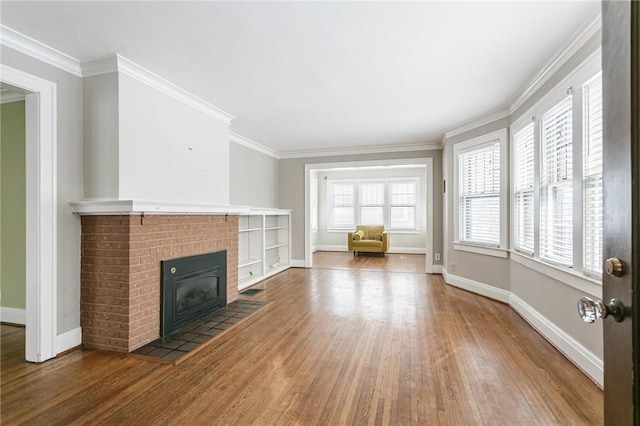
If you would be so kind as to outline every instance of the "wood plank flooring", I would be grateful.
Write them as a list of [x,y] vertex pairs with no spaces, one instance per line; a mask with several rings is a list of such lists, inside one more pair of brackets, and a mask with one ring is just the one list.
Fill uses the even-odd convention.
[[603,424],[603,396],[599,389],[507,306],[446,285],[438,275],[335,269],[290,269],[264,282],[265,290],[250,298],[270,302],[267,306],[179,366],[163,365],[121,355],[90,350],[77,350],[40,365],[23,362],[24,329],[1,326],[1,424],[130,424],[333,425],[369,424],[376,425],[466,425]]
[[426,269],[426,259],[424,254],[406,254],[388,253],[383,256],[376,254],[362,254],[355,256],[350,252],[341,252],[319,251],[313,254],[313,268],[326,269],[349,269],[396,272],[424,273]]

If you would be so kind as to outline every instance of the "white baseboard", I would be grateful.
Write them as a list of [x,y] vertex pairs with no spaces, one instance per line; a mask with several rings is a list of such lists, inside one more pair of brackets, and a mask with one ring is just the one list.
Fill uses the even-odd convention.
[[68,331],[58,335],[56,337],[54,350],[56,355],[65,351],[76,347],[82,345],[82,331],[80,326],[76,328]]
[[604,367],[603,361],[596,356],[563,330],[516,295],[509,291],[497,288],[466,278],[450,274],[441,266],[444,281],[448,284],[496,300],[506,303],[522,317],[547,340],[601,387],[603,386]]
[[22,309],[6,307],[0,307],[0,321],[10,323],[24,325],[26,324],[26,310]]
[[435,274],[443,274],[443,265],[433,265],[432,269],[432,273]]
[[577,341],[517,296],[512,293],[509,305],[524,318],[527,322],[550,342],[554,346],[586,374],[602,387],[603,383],[604,370],[603,361],[587,349]]
[[[426,248],[405,247],[392,247],[386,252],[393,254],[426,254]],[[315,245],[315,251],[329,251],[348,252],[347,247],[343,245]]]
[[442,268],[442,274],[444,279],[447,284],[496,300],[500,301],[504,303],[509,303],[511,292],[467,278],[449,274],[443,266]]
[[290,266],[296,268],[305,268],[305,263],[304,259],[291,259],[291,261]]

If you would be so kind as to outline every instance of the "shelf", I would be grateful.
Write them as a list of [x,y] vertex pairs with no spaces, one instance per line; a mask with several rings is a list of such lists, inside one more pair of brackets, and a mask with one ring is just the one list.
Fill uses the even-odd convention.
[[255,264],[261,263],[263,261],[260,259],[245,259],[247,260],[243,260],[239,261],[238,267],[240,268],[248,266]]
[[274,243],[269,245],[265,247],[265,250],[269,250],[274,249],[280,247],[286,246],[290,245],[286,242],[277,242],[279,243]]
[[239,231],[240,233],[247,232],[261,231],[263,229],[261,228],[247,228],[243,229],[239,229]]
[[267,227],[264,229],[268,231],[270,230],[287,229],[290,227],[288,225],[284,225],[282,226],[275,226]]

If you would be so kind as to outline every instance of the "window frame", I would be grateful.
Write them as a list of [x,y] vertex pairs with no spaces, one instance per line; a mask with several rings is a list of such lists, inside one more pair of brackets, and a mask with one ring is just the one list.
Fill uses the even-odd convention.
[[[385,229],[398,233],[421,233],[421,229],[420,210],[421,188],[419,176],[406,176],[404,177],[364,178],[327,178],[327,188],[326,192],[327,198],[327,221],[326,232],[343,232],[347,230],[355,229],[355,226],[361,222],[361,208],[371,206],[360,204],[360,189],[362,184],[380,183],[384,184],[383,224]],[[391,201],[390,186],[392,182],[410,182],[415,185],[414,222],[414,227],[392,228],[390,215],[391,209]],[[354,191],[354,199],[353,203],[354,215],[354,226],[340,227],[333,225],[333,184],[349,184],[353,185]]]
[[[512,253],[518,255],[519,262],[527,266],[533,262],[541,266],[543,270],[561,271],[568,275],[576,277],[578,281],[586,283],[582,287],[573,285],[583,290],[585,286],[601,283],[602,275],[584,270],[584,239],[583,218],[584,212],[583,187],[584,183],[583,170],[583,86],[601,72],[601,52],[599,50],[588,58],[537,102],[513,121],[510,127],[510,143],[511,161],[510,196],[512,200],[510,214],[511,229],[509,246]],[[571,265],[566,266],[540,257],[541,215],[540,209],[542,138],[541,123],[543,115],[568,96],[572,95],[572,170],[572,217],[573,253]],[[515,153],[515,135],[533,121],[534,125],[534,253],[528,253],[517,249],[514,240],[515,231],[513,227],[515,222],[514,217],[515,188],[514,181],[516,172]]]
[[[507,155],[507,129],[503,128],[498,130],[473,138],[455,144],[453,148],[453,196],[454,238],[453,245],[455,250],[465,251],[492,256],[506,258],[508,247],[509,216],[508,207],[508,163],[509,159]],[[461,218],[460,193],[460,155],[479,149],[497,140],[500,151],[500,160],[499,227],[500,233],[499,242],[497,246],[467,242],[460,239],[460,222]]]

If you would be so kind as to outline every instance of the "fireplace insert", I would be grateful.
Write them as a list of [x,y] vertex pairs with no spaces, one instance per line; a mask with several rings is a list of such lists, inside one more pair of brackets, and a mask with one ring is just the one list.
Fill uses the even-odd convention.
[[226,286],[226,250],[162,261],[162,288],[160,334],[163,337],[212,312],[227,305]]

